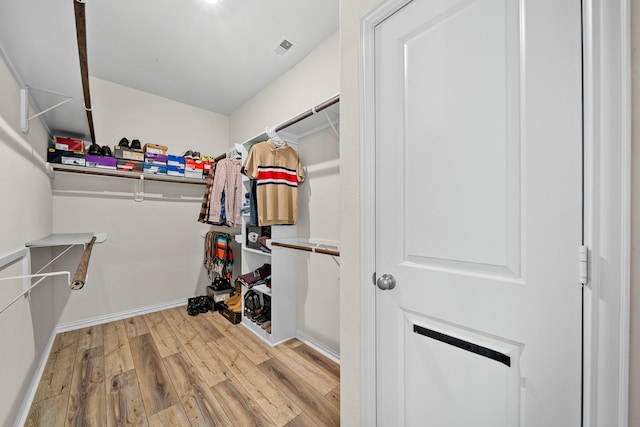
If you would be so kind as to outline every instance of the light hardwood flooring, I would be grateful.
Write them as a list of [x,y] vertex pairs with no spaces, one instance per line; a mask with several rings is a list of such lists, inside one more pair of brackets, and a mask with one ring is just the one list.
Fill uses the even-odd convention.
[[219,314],[211,312],[192,317],[187,314],[185,306],[61,334],[56,337],[28,417],[26,426],[335,426],[339,425],[339,365],[296,339],[272,348],[241,325],[233,325]]

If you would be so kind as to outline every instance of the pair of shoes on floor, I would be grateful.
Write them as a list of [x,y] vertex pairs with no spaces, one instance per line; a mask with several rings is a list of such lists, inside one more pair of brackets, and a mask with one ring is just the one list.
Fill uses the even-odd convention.
[[188,299],[187,310],[188,314],[192,316],[196,316],[196,315],[210,311],[212,307],[211,300],[205,295],[201,296],[193,297]]
[[102,147],[95,143],[93,143],[89,146],[88,153],[88,154],[93,155],[95,155],[103,157],[113,157],[112,151],[111,150],[109,146],[102,146]]
[[120,147],[124,147],[124,148],[141,150],[142,149],[141,142],[137,139],[133,139],[130,143],[128,139],[123,137],[120,141],[118,145]]

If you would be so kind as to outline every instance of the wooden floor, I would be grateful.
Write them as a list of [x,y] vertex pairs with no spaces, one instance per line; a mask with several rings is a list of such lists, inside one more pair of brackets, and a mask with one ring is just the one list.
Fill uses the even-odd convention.
[[241,325],[233,325],[217,313],[211,312],[192,317],[187,314],[185,306],[60,334],[56,338],[27,420],[27,426],[231,426],[339,426],[339,365],[297,340],[292,340],[273,348],[266,344]]

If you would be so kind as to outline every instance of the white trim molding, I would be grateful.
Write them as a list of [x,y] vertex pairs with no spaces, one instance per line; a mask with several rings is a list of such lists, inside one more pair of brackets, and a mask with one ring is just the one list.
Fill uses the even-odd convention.
[[56,327],[56,333],[60,333],[84,328],[107,323],[130,318],[137,316],[178,307],[187,304],[187,300],[183,299],[177,300],[149,306],[134,309],[116,313],[85,319],[79,321],[60,324]]
[[630,21],[629,0],[583,0],[584,108],[584,200],[584,243],[589,247],[590,279],[584,290],[584,379],[583,427],[628,427],[630,263],[630,166],[631,128]]

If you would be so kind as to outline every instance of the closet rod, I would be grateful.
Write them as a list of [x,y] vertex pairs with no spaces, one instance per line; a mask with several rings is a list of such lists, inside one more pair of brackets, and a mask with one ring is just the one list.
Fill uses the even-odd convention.
[[336,250],[324,249],[324,248],[304,246],[272,241],[271,244],[275,246],[291,249],[304,251],[307,252],[311,252],[323,254],[334,256],[340,256],[340,252]]
[[[312,116],[317,113],[322,111],[331,106],[334,105],[340,101],[340,95],[338,94],[320,104],[276,126],[275,131],[280,131],[285,129],[307,118]],[[225,152],[217,157],[213,160],[218,161],[228,156]]]
[[339,95],[335,95],[335,96],[313,108],[279,125],[275,127],[276,132],[283,130],[307,118],[312,116],[317,113],[341,101]]

